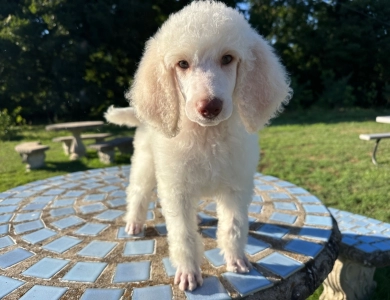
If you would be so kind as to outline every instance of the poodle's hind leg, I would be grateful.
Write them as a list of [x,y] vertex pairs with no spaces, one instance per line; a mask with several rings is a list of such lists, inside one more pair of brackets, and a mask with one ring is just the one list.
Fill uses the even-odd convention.
[[227,266],[227,271],[242,273],[247,273],[252,267],[245,255],[244,250],[247,240],[247,236],[249,227],[248,220],[248,206],[252,195],[247,195],[242,192],[229,191],[218,200],[217,211],[219,221],[217,234],[219,247],[224,256]]
[[124,218],[126,222],[125,230],[128,234],[135,235],[141,232],[146,219],[147,209],[153,193],[153,190],[156,186],[155,172],[152,154],[146,151],[142,152],[135,152],[133,157],[129,185],[126,190],[127,198],[127,212]]

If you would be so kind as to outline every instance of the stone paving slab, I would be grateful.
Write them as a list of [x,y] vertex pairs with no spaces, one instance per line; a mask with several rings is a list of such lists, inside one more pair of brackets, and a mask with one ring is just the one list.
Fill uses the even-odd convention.
[[319,286],[331,270],[338,253],[339,231],[330,213],[320,200],[303,189],[278,178],[257,173],[254,179],[253,201],[249,208],[250,235],[244,251],[254,267],[249,274],[237,274],[226,272],[224,257],[220,255],[216,240],[216,230],[218,223],[215,203],[210,199],[199,199],[199,216],[201,220],[199,231],[202,235],[205,249],[202,271],[204,285],[192,292],[182,292],[173,283],[175,268],[170,264],[165,224],[157,194],[151,199],[146,224],[142,233],[136,236],[130,236],[124,232],[125,192],[128,182],[130,167],[114,167],[68,174],[34,182],[0,193],[0,298],[7,299],[96,299],[100,295],[106,299],[173,299],[236,299],[244,297],[251,299],[305,299]]

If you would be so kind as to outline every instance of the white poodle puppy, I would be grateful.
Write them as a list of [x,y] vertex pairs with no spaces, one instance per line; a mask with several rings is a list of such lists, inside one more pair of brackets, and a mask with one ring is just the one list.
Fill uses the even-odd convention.
[[195,1],[171,16],[148,42],[130,90],[126,95],[132,107],[123,109],[110,108],[104,116],[109,122],[122,125],[138,126],[135,134],[130,181],[127,193],[126,231],[130,234],[138,234],[143,226],[152,192],[156,185],[166,221],[171,261],[177,269],[174,282],[183,290],[192,290],[202,284],[201,267],[203,251],[201,238],[197,230],[197,209],[199,198],[213,196],[217,203],[218,225],[218,244],[227,264],[227,270],[235,272],[248,272],[251,266],[244,253],[248,229],[248,207],[251,202],[253,191],[253,177],[259,161],[258,131],[273,117],[290,98],[290,89],[286,73],[270,46],[248,23],[242,14],[220,2],[206,1]]

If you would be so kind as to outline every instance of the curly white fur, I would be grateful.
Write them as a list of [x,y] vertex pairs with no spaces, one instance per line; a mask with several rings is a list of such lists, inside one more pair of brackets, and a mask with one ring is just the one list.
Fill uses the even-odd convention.
[[[285,70],[267,43],[247,22],[241,14],[219,2],[207,1],[195,1],[170,17],[155,35],[148,41],[132,86],[127,95],[133,108],[119,109],[110,108],[105,116],[108,121],[121,125],[138,126],[134,140],[134,152],[129,186],[127,190],[128,210],[125,219],[127,223],[126,230],[130,233],[139,233],[144,223],[152,191],[156,185],[165,215],[172,263],[177,267],[175,282],[183,290],[192,290],[203,283],[200,268],[203,252],[201,240],[197,230],[196,207],[201,197],[214,197],[217,203],[218,225],[218,243],[227,263],[227,270],[238,272],[248,272],[251,266],[244,253],[248,227],[248,208],[253,194],[253,176],[258,165],[259,153],[257,131],[281,110],[282,104],[288,102],[291,92]],[[200,111],[200,103],[218,99],[223,102],[220,113],[212,118],[205,117]],[[226,64],[222,60],[229,55],[233,60]],[[179,61],[187,62],[188,68],[181,68]]]

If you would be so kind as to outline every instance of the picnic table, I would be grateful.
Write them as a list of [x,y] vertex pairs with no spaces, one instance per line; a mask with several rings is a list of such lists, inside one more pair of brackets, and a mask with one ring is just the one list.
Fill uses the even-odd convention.
[[390,116],[379,116],[376,118],[376,122],[383,123],[390,123]]
[[147,214],[146,225],[142,233],[136,236],[127,235],[124,231],[125,224],[122,218],[126,210],[125,191],[128,181],[130,166],[98,169],[68,174],[34,182],[14,188],[0,194],[0,290],[0,299],[30,299],[33,295],[37,299],[134,299],[235,299],[243,297],[250,299],[306,299],[328,276],[338,255],[340,237],[337,225],[326,208],[319,199],[302,188],[277,178],[256,173],[254,180],[253,200],[249,207],[250,232],[245,251],[253,267],[249,274],[226,273],[225,263],[219,252],[216,239],[217,214],[215,202],[211,199],[200,199],[198,213],[201,220],[199,227],[205,248],[202,270],[204,284],[193,291],[182,292],[173,283],[174,269],[170,262],[165,223],[157,194],[151,200]]
[[80,157],[85,156],[86,150],[85,145],[84,145],[81,137],[81,133],[86,130],[100,127],[104,125],[104,121],[83,121],[79,122],[74,122],[60,123],[46,126],[46,130],[51,131],[57,131],[66,130],[70,131],[73,136],[73,140],[69,149],[69,155],[71,160],[75,160]]

